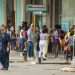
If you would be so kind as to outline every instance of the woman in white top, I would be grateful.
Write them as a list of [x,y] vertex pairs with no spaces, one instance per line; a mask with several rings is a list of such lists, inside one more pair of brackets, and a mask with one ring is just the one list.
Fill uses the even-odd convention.
[[40,37],[39,48],[40,48],[39,53],[39,63],[41,63],[41,57],[43,57],[43,59],[46,59],[47,50],[48,46],[48,30],[46,26],[44,26],[42,32],[40,32]]
[[24,48],[24,42],[25,42],[23,34],[24,31],[22,27],[20,31],[20,32],[19,36],[20,34],[19,45],[20,48],[22,52]]

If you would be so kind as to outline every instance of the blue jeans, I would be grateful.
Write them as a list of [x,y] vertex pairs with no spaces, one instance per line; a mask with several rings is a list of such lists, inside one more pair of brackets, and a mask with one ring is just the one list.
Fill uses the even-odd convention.
[[23,50],[25,46],[24,44],[25,42],[24,38],[20,38],[19,42],[19,46],[22,51],[23,51]]
[[33,45],[32,41],[29,41],[28,44],[28,57],[33,57]]

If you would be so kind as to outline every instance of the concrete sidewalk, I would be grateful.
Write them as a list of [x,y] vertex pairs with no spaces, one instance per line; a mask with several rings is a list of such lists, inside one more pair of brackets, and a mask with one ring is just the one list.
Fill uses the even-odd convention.
[[[59,54],[58,58],[54,58],[54,57],[55,56],[51,55],[49,56],[48,56],[46,61],[43,61],[42,59],[42,64],[70,64],[70,62],[68,63],[65,61],[64,56],[60,55]],[[10,54],[10,62],[24,62],[23,55],[22,57],[22,52],[11,51]],[[33,61],[34,61],[34,60],[33,59]]]
[[[30,64],[29,62],[25,63],[20,63],[22,62],[18,63],[20,61],[23,61],[23,59],[21,55],[19,54],[21,53],[11,52],[10,55],[10,61],[15,61],[15,63],[10,63],[10,66],[8,71],[6,71],[0,70],[0,75],[39,75],[37,74],[42,75],[75,75],[74,71],[72,72],[66,72],[62,70],[63,68],[68,67],[71,65],[62,64],[64,65],[57,64],[60,63],[64,63],[65,62],[63,56],[59,56],[58,58],[54,58],[54,56],[52,56],[48,57],[46,61],[42,61],[43,64]],[[18,62],[16,62],[17,60]],[[55,64],[52,64],[53,63]]]
[[23,55],[22,57],[22,52],[11,51],[10,54],[10,62],[24,62]]

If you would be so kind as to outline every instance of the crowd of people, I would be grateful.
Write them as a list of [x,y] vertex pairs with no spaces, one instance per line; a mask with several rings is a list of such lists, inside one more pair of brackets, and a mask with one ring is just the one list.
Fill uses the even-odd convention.
[[52,42],[50,42],[49,47],[50,50],[50,46],[51,44],[51,49],[53,52],[55,56],[55,58],[58,57],[58,54],[63,54],[65,59],[66,59],[67,63],[69,60],[69,58],[72,62],[73,57],[75,54],[75,46],[74,48],[75,44],[74,46],[75,42],[75,38],[74,35],[75,37],[74,31],[75,33],[75,27],[74,24],[72,28],[70,28],[70,30],[66,32],[60,28],[55,28],[55,30],[50,33],[52,33],[51,37],[52,35],[51,39],[52,37]]
[[[34,58],[36,64],[37,63],[41,64],[42,59],[45,60],[46,60],[47,56],[48,55],[53,54],[55,58],[57,58],[59,54],[63,54],[65,59],[66,59],[67,62],[70,58],[72,61],[73,57],[73,56],[75,53],[74,53],[75,51],[73,51],[74,47],[74,38],[75,26],[74,26],[70,29],[71,30],[67,32],[63,31],[60,27],[55,26],[55,29],[54,29],[49,32],[49,31],[46,25],[43,25],[42,29],[40,30],[39,26],[34,26],[32,23],[28,28],[28,26],[27,22],[23,22],[22,26],[19,27],[19,29],[18,33],[14,33],[13,31],[8,30],[8,28],[6,28],[3,24],[0,30],[0,65],[2,65],[2,68],[0,69],[8,69],[9,65],[9,56],[10,50],[14,50],[22,52],[25,52],[24,50],[26,50],[27,54],[26,55],[28,61],[32,61]],[[24,53],[23,54],[24,57]]]
[[72,61],[73,57],[73,48],[74,50],[73,46],[74,40],[73,42],[74,32],[74,25],[71,29],[70,27],[70,31],[66,32],[56,25],[55,28],[56,29],[54,29],[49,32],[49,31],[46,25],[43,25],[42,29],[40,30],[41,29],[37,26],[35,27],[32,23],[29,28],[28,26],[27,28],[27,23],[25,23],[25,26],[24,24],[20,30],[20,43],[19,41],[20,45],[21,46],[19,46],[21,50],[24,50],[26,44],[24,43],[27,43],[27,48],[26,46],[27,50],[27,54],[28,60],[32,60],[34,58],[37,63],[38,60],[38,63],[41,63],[41,59],[46,60],[47,55],[52,54],[53,54],[55,58],[57,58],[59,54],[63,54],[67,62],[69,59],[69,57]]

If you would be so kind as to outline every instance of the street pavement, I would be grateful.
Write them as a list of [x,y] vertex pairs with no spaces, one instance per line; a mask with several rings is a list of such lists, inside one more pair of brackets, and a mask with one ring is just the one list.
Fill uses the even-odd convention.
[[55,59],[52,55],[52,57],[48,57],[48,59],[47,60],[42,62],[44,64],[32,64],[29,62],[20,62],[23,61],[23,58],[21,54],[17,54],[13,52],[14,54],[11,53],[10,57],[10,61],[16,61],[14,62],[10,62],[10,66],[8,71],[0,71],[0,75],[75,75],[75,72],[66,72],[60,69],[62,69],[62,68],[70,66],[70,64],[64,64],[64,62],[65,62],[63,57],[61,56]]

